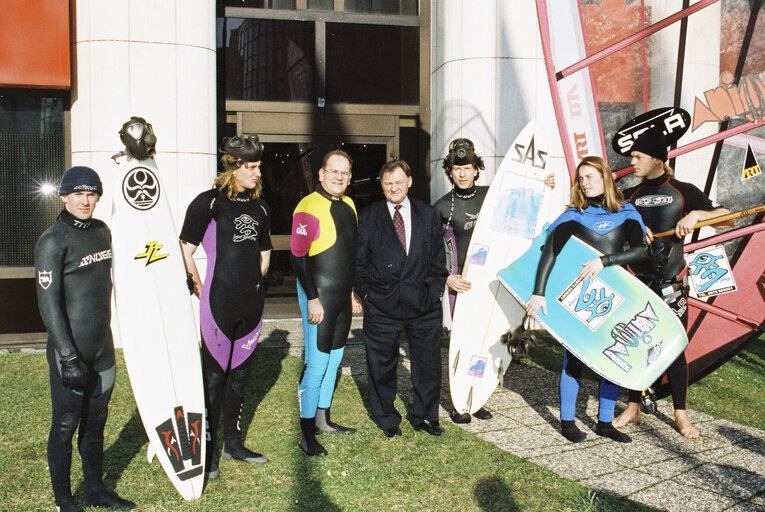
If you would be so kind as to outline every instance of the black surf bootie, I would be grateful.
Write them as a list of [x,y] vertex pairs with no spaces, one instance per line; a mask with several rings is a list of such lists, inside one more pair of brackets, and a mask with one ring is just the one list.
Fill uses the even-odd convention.
[[574,420],[562,420],[561,425],[562,435],[568,440],[574,443],[577,443],[582,441],[586,438],[586,434],[579,429],[576,425]]
[[621,432],[614,427],[613,428],[612,422],[606,422],[598,421],[596,428],[595,433],[600,436],[607,437],[617,442],[624,443],[628,443],[632,442],[632,438],[628,435]]
[[315,424],[317,432],[334,432],[342,434],[351,434],[356,432],[356,429],[338,424],[331,421],[330,416],[330,408],[318,408],[315,420]]
[[240,439],[226,439],[224,442],[224,447],[222,451],[222,458],[227,459],[231,459],[241,461],[248,463],[264,463],[268,462],[268,458],[261,454],[250,450],[244,447]]
[[103,488],[89,489],[85,491],[84,507],[94,507],[105,508],[111,510],[132,510],[137,506],[133,502],[120,497],[115,493],[109,491],[102,487]]
[[311,418],[304,418],[300,417],[301,433],[301,439],[299,445],[302,450],[309,456],[326,456],[328,451],[316,440],[315,433],[315,417]]

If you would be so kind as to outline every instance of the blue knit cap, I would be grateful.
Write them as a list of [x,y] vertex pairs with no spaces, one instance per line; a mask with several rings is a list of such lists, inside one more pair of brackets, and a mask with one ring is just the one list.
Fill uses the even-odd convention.
[[96,171],[86,166],[76,166],[69,169],[65,172],[60,185],[59,191],[59,195],[62,196],[75,192],[95,192],[101,197],[103,193],[102,183]]

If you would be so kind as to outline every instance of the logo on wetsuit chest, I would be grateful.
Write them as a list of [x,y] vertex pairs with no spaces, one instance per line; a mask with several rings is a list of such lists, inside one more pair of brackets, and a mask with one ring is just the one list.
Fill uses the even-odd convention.
[[83,256],[78,267],[81,267],[105,260],[111,259],[112,254],[110,249]]
[[463,229],[464,231],[468,231],[473,229],[479,215],[478,213],[474,214],[468,213],[470,212],[465,212],[466,217],[467,216],[468,220],[464,225]]
[[52,271],[38,271],[38,282],[41,287],[46,291],[52,283]]
[[593,230],[600,234],[605,233],[609,231],[614,227],[614,223],[611,221],[599,221],[592,225]]
[[[186,414],[182,406],[174,408],[174,417],[169,418],[155,428],[160,440],[163,451],[168,458],[178,478],[182,481],[187,480],[201,474],[203,470],[201,457],[203,428],[202,423],[202,414],[190,412]],[[187,470],[185,461],[189,461],[191,467]]]
[[635,206],[640,207],[655,207],[667,205],[673,203],[673,197],[668,195],[648,195],[639,198],[635,200]]
[[233,238],[233,242],[241,242],[247,240],[251,240],[256,241],[259,234],[257,228],[260,223],[247,214],[243,214],[234,219],[234,227],[238,233],[234,233]]

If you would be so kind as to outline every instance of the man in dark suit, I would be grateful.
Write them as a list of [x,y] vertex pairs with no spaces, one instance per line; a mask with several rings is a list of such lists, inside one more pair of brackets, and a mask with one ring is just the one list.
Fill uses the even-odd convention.
[[363,332],[365,337],[370,398],[376,421],[387,437],[400,436],[401,414],[393,407],[397,389],[396,374],[399,352],[399,338],[404,331],[409,341],[414,401],[409,417],[414,429],[438,436],[444,433],[438,422],[441,372],[440,337],[442,316],[441,299],[447,275],[440,219],[434,208],[425,202],[407,197],[412,181],[410,167],[402,159],[385,163],[380,172],[380,180],[386,200],[375,203],[361,212],[358,233],[355,291],[364,302]]

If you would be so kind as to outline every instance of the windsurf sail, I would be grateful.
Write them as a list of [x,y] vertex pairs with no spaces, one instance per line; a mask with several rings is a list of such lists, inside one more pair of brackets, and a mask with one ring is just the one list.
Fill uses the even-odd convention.
[[[679,180],[693,183],[730,211],[747,210],[765,203],[765,63],[765,18],[762,0],[555,0],[536,0],[546,70],[567,165],[573,179],[577,162],[586,154],[604,156],[625,188],[635,183],[627,157],[619,155],[610,145],[619,128],[631,119],[663,106],[683,109],[691,114],[689,129],[670,150],[669,158]],[[697,279],[689,306],[689,346],[687,350],[691,383],[710,373],[763,333],[765,318],[765,226],[763,212],[736,218],[734,227],[722,234],[708,227],[696,232],[685,248],[691,279]],[[666,381],[655,390],[660,397],[669,393]]]

